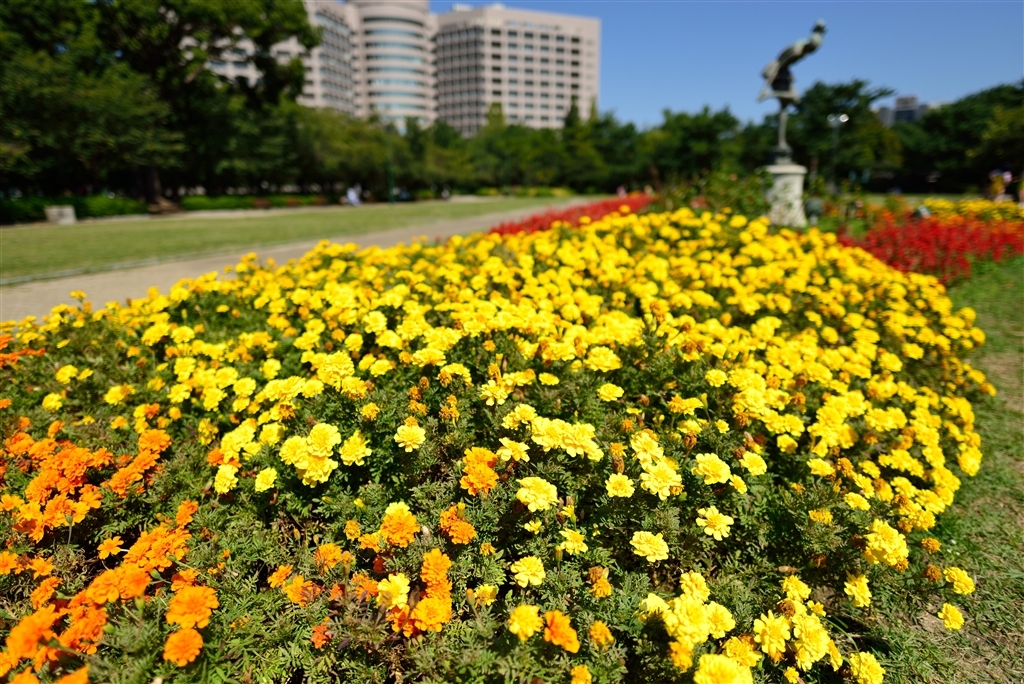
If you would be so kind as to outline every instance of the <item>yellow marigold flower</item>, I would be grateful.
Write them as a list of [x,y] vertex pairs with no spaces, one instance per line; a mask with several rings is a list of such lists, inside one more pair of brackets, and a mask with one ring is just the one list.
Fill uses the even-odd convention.
[[356,520],[348,520],[345,525],[344,532],[347,539],[351,541],[358,539],[361,534],[361,526]]
[[546,510],[556,503],[558,498],[557,488],[552,484],[541,478],[535,477],[527,477],[519,480],[520,487],[516,495],[517,500],[526,505],[531,512]]
[[724,645],[724,653],[731,658],[745,667],[752,668],[756,666],[760,662],[762,655],[758,651],[755,643],[751,635],[745,635],[738,637],[733,637],[727,640]]
[[559,378],[551,373],[541,373],[538,377],[539,380],[543,385],[552,386],[559,384]]
[[590,348],[586,359],[584,365],[587,369],[596,371],[609,372],[621,368],[622,364],[618,356],[610,349],[606,347],[597,346]]
[[717,369],[711,369],[705,373],[705,380],[713,387],[720,387],[726,382],[728,375],[724,372]]
[[668,559],[668,546],[661,533],[655,534],[645,531],[639,531],[634,533],[630,542],[635,554],[639,556],[644,557],[650,562],[654,562]]
[[586,665],[576,665],[570,671],[571,679],[569,684],[592,684],[593,679],[591,673]]
[[326,458],[330,456],[337,445],[341,443],[341,436],[337,427],[324,423],[319,423],[314,425],[307,437],[307,446],[309,453],[319,458]]
[[800,678],[799,673],[795,667],[789,667],[784,670],[783,674],[786,681],[792,684],[797,684]]
[[597,391],[598,396],[602,401],[609,402],[614,401],[623,396],[624,392],[622,388],[611,383],[604,383]]
[[235,466],[225,464],[219,466],[214,482],[214,489],[219,494],[225,494],[233,489],[237,486],[238,482],[236,475],[239,469]]
[[795,575],[791,575],[783,579],[780,584],[783,591],[789,600],[796,601],[803,601],[810,597],[811,591],[810,587]]
[[543,626],[543,621],[539,614],[537,606],[525,604],[515,608],[510,615],[508,623],[508,628],[510,632],[518,637],[521,641],[525,641],[538,632]]
[[339,452],[342,462],[347,466],[359,466],[364,465],[364,459],[371,455],[372,451],[368,446],[367,440],[362,436],[361,431],[356,430],[356,432],[343,442]]
[[367,403],[361,407],[360,414],[364,420],[375,421],[380,412],[380,408],[374,403]]
[[728,423],[723,420],[719,419],[715,421],[715,426],[719,433],[724,434],[728,433],[730,429]]
[[409,452],[419,448],[425,441],[425,433],[424,429],[418,426],[412,426],[404,425],[399,427],[394,437],[399,446]]
[[478,605],[483,606],[487,606],[493,604],[497,598],[498,588],[496,585],[484,584],[475,589],[475,600]]
[[848,656],[848,660],[853,676],[858,684],[882,684],[884,679],[885,669],[881,667],[874,655],[870,653],[862,652],[854,652]]
[[716,455],[709,453],[696,454],[697,465],[690,471],[695,475],[703,477],[705,484],[722,484],[729,481],[731,474],[729,466]]
[[705,533],[718,541],[729,536],[729,532],[730,526],[734,523],[734,519],[730,516],[720,513],[715,505],[707,508],[698,509],[699,517],[696,522],[698,526],[702,528]]
[[410,583],[408,577],[402,573],[389,574],[388,578],[377,583],[377,601],[379,605],[389,610],[396,607],[402,607],[408,605],[408,596],[410,588]]
[[41,402],[41,406],[48,411],[55,412],[61,409],[63,405],[63,397],[57,393],[50,393],[45,396]]
[[72,365],[65,365],[56,371],[55,376],[56,380],[62,384],[69,384],[78,374],[78,369]]
[[953,589],[955,593],[965,595],[973,593],[975,589],[975,584],[971,577],[966,572],[959,568],[951,566],[944,571],[945,580],[953,585]]
[[673,494],[681,492],[682,486],[682,479],[673,464],[665,458],[658,458],[642,464],[644,472],[640,475],[641,485],[644,490],[656,495],[663,501]]
[[870,503],[862,495],[852,492],[850,492],[844,496],[844,501],[853,509],[866,511],[870,510]]
[[962,628],[964,624],[964,617],[958,608],[948,603],[944,603],[937,616],[942,619],[945,627],[950,630],[958,630]]
[[521,587],[526,587],[529,585],[539,586],[543,581],[546,575],[542,561],[538,558],[534,556],[527,556],[515,562],[510,566],[510,570],[514,575],[516,583]]
[[614,643],[615,639],[607,625],[604,621],[596,620],[591,626],[589,630],[589,635],[590,639],[597,648],[603,650]]
[[532,533],[535,534],[539,533],[542,528],[543,524],[540,520],[535,519],[528,522],[523,525],[523,529]]
[[757,476],[764,475],[767,471],[767,465],[762,456],[750,451],[746,451],[740,459],[740,464],[745,468],[750,475]]
[[501,447],[497,450],[496,454],[503,462],[511,460],[518,462],[529,462],[528,445],[506,438],[500,438]]
[[867,577],[862,574],[855,576],[849,576],[845,583],[844,592],[851,597],[855,606],[863,608],[870,606],[872,594],[869,589]]
[[487,556],[493,555],[496,551],[495,547],[489,542],[485,542],[481,544],[480,551],[482,555]]
[[789,620],[783,615],[776,616],[770,610],[767,615],[763,614],[754,621],[754,639],[764,653],[776,661],[785,652],[786,644],[791,635]]
[[608,497],[622,497],[627,498],[632,496],[635,490],[632,480],[626,476],[621,474],[611,474],[606,481],[606,489]]
[[833,523],[833,517],[831,511],[824,509],[816,509],[808,511],[809,518],[813,521],[822,524],[829,525]]
[[826,477],[834,475],[835,471],[834,467],[825,460],[818,458],[814,458],[808,461],[808,466],[813,474],[819,476]]
[[585,542],[585,534],[575,530],[563,529],[559,533],[565,540],[558,546],[567,553],[574,555],[584,553],[588,550],[588,546]]
[[697,670],[693,678],[694,684],[740,684],[744,682],[752,682],[752,678],[749,670],[737,662],[725,655],[719,654],[705,654],[700,657]]
[[260,471],[257,476],[255,482],[255,492],[263,492],[272,488],[276,482],[277,472],[275,468],[269,467]]

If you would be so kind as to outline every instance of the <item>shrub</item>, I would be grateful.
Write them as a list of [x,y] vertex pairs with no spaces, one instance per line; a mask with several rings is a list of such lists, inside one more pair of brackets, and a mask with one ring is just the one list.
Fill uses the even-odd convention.
[[269,195],[265,196],[247,195],[231,195],[209,196],[195,195],[182,198],[181,203],[182,207],[188,211],[226,210],[279,207],[314,206],[332,203],[332,198],[316,195]]
[[106,195],[89,196],[55,197],[26,197],[15,199],[0,199],[0,223],[25,223],[46,221],[45,208],[49,206],[62,205],[71,205],[75,207],[77,219],[147,213],[146,203],[137,200],[120,197],[110,197]]
[[0,350],[0,423],[3,427],[0,582],[5,604],[3,675],[37,665],[49,678],[72,672],[100,681],[207,680],[309,681],[639,681],[752,682],[840,676],[865,684],[881,682],[884,665],[843,627],[872,617],[871,593],[881,588],[949,602],[939,613],[950,630],[967,620],[954,605],[974,584],[928,533],[983,458],[969,400],[992,387],[962,358],[984,338],[970,310],[955,311],[935,277],[900,272],[817,231],[770,233],[764,221],[682,211],[609,217],[579,227],[455,238],[442,245],[366,250],[324,243],[298,261],[273,269],[245,259],[226,280],[213,273],[125,306],[58,308],[42,322],[10,328]]

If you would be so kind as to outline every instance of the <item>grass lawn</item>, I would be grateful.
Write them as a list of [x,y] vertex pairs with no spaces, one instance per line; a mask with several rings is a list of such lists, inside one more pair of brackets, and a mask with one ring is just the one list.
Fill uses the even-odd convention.
[[121,263],[180,255],[195,255],[240,247],[252,247],[388,230],[449,219],[453,220],[566,203],[568,199],[538,198],[500,198],[462,203],[433,202],[320,209],[304,212],[270,213],[264,216],[224,217],[191,217],[93,222],[69,226],[39,225],[0,228],[0,278],[100,269]]
[[975,404],[976,423],[983,440],[984,461],[977,477],[965,479],[954,506],[941,515],[934,535],[944,544],[936,564],[961,566],[976,579],[976,593],[953,601],[962,609],[968,622],[960,632],[947,632],[935,614],[941,606],[908,601],[894,592],[877,595],[876,602],[889,603],[885,613],[898,615],[899,619],[874,624],[864,635],[864,645],[886,653],[887,682],[994,683],[1018,684],[1024,681],[1024,257],[997,264],[982,264],[970,280],[950,290],[956,305],[976,308],[979,324],[989,338],[972,363],[984,370],[1000,394]]

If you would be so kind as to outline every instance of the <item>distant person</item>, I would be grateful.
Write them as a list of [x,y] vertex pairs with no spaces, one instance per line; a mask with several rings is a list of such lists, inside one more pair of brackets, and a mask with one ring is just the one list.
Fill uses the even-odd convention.
[[617,187],[617,189],[616,193],[619,198],[623,198],[627,196],[627,194],[625,186],[621,185]]
[[990,180],[989,197],[994,201],[999,201],[1004,196],[1005,188],[1005,179],[1003,173],[997,170],[991,172],[989,175]]
[[444,185],[441,193],[441,197],[444,201],[450,199],[451,195],[448,185]]
[[346,196],[347,203],[353,206],[359,206],[361,202],[359,196],[359,192],[356,187],[349,187],[347,191]]

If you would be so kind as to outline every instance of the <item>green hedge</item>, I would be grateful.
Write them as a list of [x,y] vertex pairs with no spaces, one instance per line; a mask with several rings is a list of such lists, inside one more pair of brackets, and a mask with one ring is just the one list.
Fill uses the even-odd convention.
[[182,207],[188,211],[242,209],[299,206],[312,206],[330,204],[337,202],[334,198],[317,195],[292,195],[275,195],[259,196],[247,195],[193,196],[185,197],[181,202]]
[[0,199],[0,224],[39,222],[46,220],[45,211],[46,206],[63,205],[71,205],[75,207],[76,217],[80,219],[146,213],[146,203],[134,199],[119,197],[110,197],[106,195],[95,195],[91,196],[55,197],[26,197],[15,199]]

